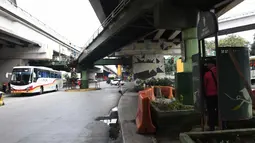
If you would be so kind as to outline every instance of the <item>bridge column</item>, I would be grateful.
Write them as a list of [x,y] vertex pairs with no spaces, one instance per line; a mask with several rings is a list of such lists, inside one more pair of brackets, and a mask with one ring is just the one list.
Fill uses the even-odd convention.
[[89,88],[88,79],[87,70],[83,70],[81,73],[81,87],[79,88],[84,89]]
[[133,74],[134,80],[138,79],[145,80],[153,77],[157,78],[161,78],[165,77],[165,70],[164,59],[164,55],[158,54],[149,54],[147,55],[134,55],[133,58]]
[[197,29],[195,28],[190,28],[182,31],[182,38],[184,41],[186,56],[185,61],[183,64],[184,67],[183,72],[177,73],[176,76],[176,89],[177,97],[183,96],[183,102],[184,104],[193,105],[194,101],[193,97],[192,70],[192,55],[197,54],[198,52],[198,46],[197,33]]
[[18,59],[7,59],[5,60],[0,60],[0,83],[5,82],[9,82],[11,77],[10,74],[7,78],[6,74],[7,76],[9,72],[11,75],[13,67],[18,66],[28,66],[28,60]]
[[182,37],[185,43],[186,47],[186,61],[184,63],[184,72],[192,72],[192,55],[197,54],[198,52],[198,47],[197,32],[197,28],[189,28],[191,29],[187,29],[183,30],[183,34],[181,35],[184,37]]
[[117,74],[119,78],[122,76],[122,66],[121,65],[117,65]]

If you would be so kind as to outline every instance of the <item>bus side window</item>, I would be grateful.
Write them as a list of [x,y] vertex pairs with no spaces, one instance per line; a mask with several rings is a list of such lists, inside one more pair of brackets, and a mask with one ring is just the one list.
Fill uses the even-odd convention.
[[46,73],[46,77],[49,78],[51,77],[50,71],[45,71]]
[[32,75],[32,82],[36,82],[37,80],[37,69],[35,67]]
[[45,78],[49,78],[50,76],[50,72],[45,70],[43,70],[42,73],[42,77]]
[[42,73],[40,69],[37,69],[37,79],[42,77]]
[[47,76],[46,77],[46,73],[43,69],[41,74],[42,76],[42,78],[46,78]]
[[49,78],[54,78],[54,74],[55,76],[54,72],[51,72],[51,77]]

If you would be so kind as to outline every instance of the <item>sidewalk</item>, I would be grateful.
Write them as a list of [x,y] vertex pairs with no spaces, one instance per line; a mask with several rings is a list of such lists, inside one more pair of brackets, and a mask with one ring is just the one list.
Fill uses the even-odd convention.
[[118,105],[119,123],[120,121],[121,130],[123,141],[123,143],[155,143],[154,138],[153,136],[147,136],[136,133],[136,126],[135,121],[137,109],[138,97],[138,93],[134,92],[127,91],[121,98]]

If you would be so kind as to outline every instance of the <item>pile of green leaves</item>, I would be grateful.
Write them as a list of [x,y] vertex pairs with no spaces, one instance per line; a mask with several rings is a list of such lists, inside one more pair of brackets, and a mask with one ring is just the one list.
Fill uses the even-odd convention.
[[170,80],[172,79],[166,78],[150,78],[152,79],[142,80],[137,80],[136,83],[137,85],[141,85],[146,84],[148,86],[169,86],[173,85],[174,81]]
[[151,104],[152,104],[160,110],[165,111],[173,111],[182,110],[186,110],[193,109],[193,106],[188,105],[184,105],[180,102],[179,101],[175,101],[168,103],[170,102],[164,102],[164,100],[154,100],[156,101],[152,101]]
[[160,78],[154,79],[156,78],[152,78],[145,81],[145,83],[146,85],[151,86],[172,86],[174,82],[170,79],[168,78]]

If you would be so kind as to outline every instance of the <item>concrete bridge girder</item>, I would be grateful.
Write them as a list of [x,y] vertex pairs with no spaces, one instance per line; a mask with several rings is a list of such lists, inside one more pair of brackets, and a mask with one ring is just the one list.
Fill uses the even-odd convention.
[[253,12],[252,14],[246,15],[240,15],[239,17],[235,17],[228,19],[223,19],[219,20],[219,35],[231,34],[233,33],[245,31],[251,30],[255,29],[255,15]]
[[[94,39],[86,49],[90,52],[83,52],[78,59],[78,63],[84,63],[86,64],[104,57],[124,46],[127,44],[140,39],[149,33],[158,29],[159,29],[158,34],[153,38],[157,39],[164,33],[164,29],[171,30],[175,30],[179,31],[183,29],[187,29],[196,27],[197,25],[198,11],[208,11],[215,7],[215,13],[220,13],[219,15],[225,12],[225,8],[228,7],[228,9],[233,7],[233,3],[239,2],[240,0],[231,1],[219,0],[209,0],[205,2],[200,0],[192,0],[188,1],[182,0],[174,0],[170,1],[166,0],[161,1],[149,0],[146,1],[142,0],[136,0],[129,3],[128,7],[121,12],[114,21],[109,24],[98,37]],[[133,28],[137,26],[143,27],[138,24],[145,23],[140,21],[144,16],[149,17],[149,22],[147,18],[147,24],[143,25],[146,27],[138,29],[141,31],[136,32],[137,29]],[[104,49],[108,49],[102,53],[98,52]],[[122,33],[128,33],[128,31],[132,31],[132,34],[125,34]],[[177,50],[173,50],[172,54],[173,53],[177,53]],[[112,42],[117,40],[121,42]]]
[[3,47],[1,50],[0,55],[0,59],[33,59],[38,59],[36,60],[45,59],[52,59],[53,54],[53,50],[48,48],[49,47],[43,46],[39,48],[31,47],[24,47],[16,46],[15,48]]
[[[29,59],[36,59],[40,58],[47,59],[52,59],[52,57],[48,57],[50,55],[52,55],[51,52],[53,50],[62,54],[69,56],[72,54],[72,50],[47,38],[28,28],[18,22],[12,22],[9,20],[1,16],[0,17],[1,22],[0,25],[0,30],[5,32],[6,33],[12,33],[12,35],[18,35],[15,37],[19,37],[25,40],[26,41],[30,41],[34,43],[37,43],[41,48],[36,47],[32,45],[28,45],[26,48],[26,45],[21,45],[23,44],[19,43],[19,39],[8,39],[10,40],[15,44],[22,46],[24,46],[22,50],[24,50],[20,56],[18,52],[19,57],[25,57]],[[6,51],[11,52],[12,50],[12,54],[16,52],[16,50],[20,50],[18,49],[15,50],[9,49]],[[33,56],[24,56],[24,54],[25,52],[29,52],[25,54],[32,54],[33,52]],[[45,53],[50,53],[45,57],[43,57],[42,52]],[[40,40],[38,39],[42,40],[39,42],[34,42],[36,41]],[[3,57],[6,56],[8,55],[4,55]],[[6,28],[11,27],[8,29]],[[45,43],[47,44],[42,44]]]
[[172,42],[158,42],[156,43],[135,43],[125,47],[120,50],[122,51],[116,52],[113,54],[116,56],[123,56],[127,55],[129,56],[141,54],[154,54],[171,55],[180,55],[181,53],[181,51],[180,44],[177,44],[177,45]]
[[122,58],[120,59],[102,59],[95,62],[94,65],[131,65],[132,63],[132,58]]
[[62,37],[56,34],[56,32],[47,27],[31,16],[28,15],[23,12],[6,0],[2,0],[1,2],[0,0],[0,21],[1,19],[0,28],[2,30],[7,31],[14,34],[29,40],[38,43],[39,45],[44,44],[58,52],[59,52],[60,47],[61,47],[67,50],[61,54],[64,54],[68,56],[72,53],[77,52],[75,53],[79,54],[79,48],[78,48],[73,45],[68,41]]
[[254,24],[255,22],[255,14],[252,14],[252,15],[241,17],[233,19],[225,20],[223,20],[219,21],[219,30],[222,30],[227,29],[231,27],[238,27],[240,26]]
[[[97,54],[97,57],[95,57],[95,52],[93,51],[98,49],[98,47],[102,47],[102,44],[106,44],[105,41],[112,41],[114,40],[110,38],[113,37],[110,35],[113,35],[119,32],[123,27],[128,26],[128,24],[136,19],[142,14],[158,2],[154,1],[155,0],[147,0],[146,3],[142,0],[139,0],[131,2],[129,7],[133,7],[125,9],[125,12],[121,13],[120,14],[113,23],[109,24],[107,28],[105,28],[98,38],[97,38],[89,45],[88,49],[84,50],[85,51],[87,50],[88,52],[83,52],[78,59],[78,61],[79,63],[84,62],[84,59],[89,59],[86,57],[89,57],[93,59],[94,60],[98,60],[104,57],[121,47],[124,46],[124,43],[117,43],[116,41],[116,45],[109,46],[109,50],[105,52],[106,55],[101,54]],[[122,40],[126,40],[129,42],[133,41],[129,38],[123,39],[119,38]],[[138,37],[139,37],[139,35],[135,35]],[[144,30],[142,31],[146,31],[148,30]],[[133,38],[135,38],[134,35]],[[87,60],[90,61],[90,60],[91,59]]]

